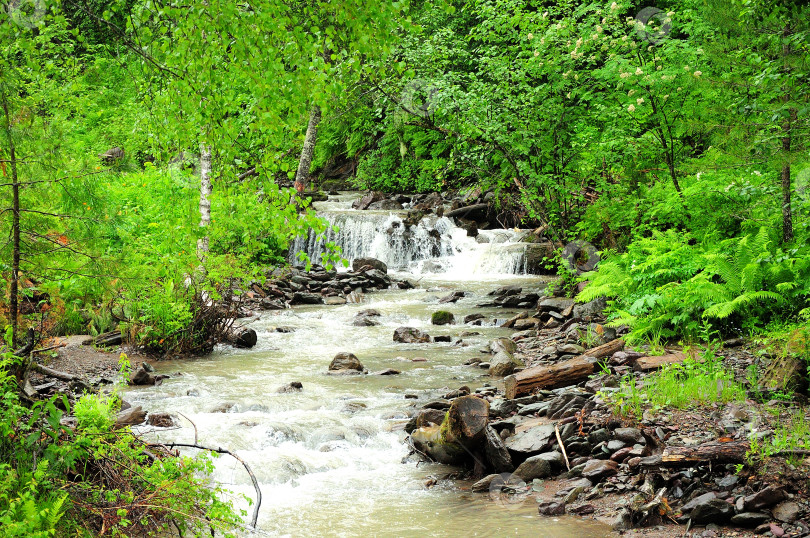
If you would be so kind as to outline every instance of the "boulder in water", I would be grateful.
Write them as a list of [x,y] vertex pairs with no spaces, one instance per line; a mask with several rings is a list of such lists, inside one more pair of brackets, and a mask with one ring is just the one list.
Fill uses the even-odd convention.
[[386,264],[378,259],[369,257],[362,257],[356,258],[352,261],[352,271],[356,272],[360,272],[365,266],[369,266],[373,269],[377,270],[384,274],[387,274],[388,269]]
[[303,386],[301,382],[294,381],[280,387],[275,391],[278,393],[290,393],[299,392],[303,390]]
[[488,373],[493,376],[502,377],[512,374],[516,368],[521,368],[525,367],[525,364],[510,353],[502,350],[496,353],[490,362]]
[[431,341],[431,337],[422,331],[412,327],[399,327],[394,331],[393,339],[395,342],[408,343],[426,343]]
[[354,202],[353,201],[352,207],[353,209],[364,210],[368,209],[371,204],[385,199],[385,194],[380,191],[372,191]]
[[228,341],[234,346],[240,348],[251,348],[255,346],[257,342],[257,334],[255,330],[250,328],[239,328],[232,331],[228,336]]
[[353,354],[348,352],[340,352],[335,356],[330,364],[328,369],[330,372],[349,371],[355,371],[362,372],[364,368],[357,357]]
[[451,312],[445,311],[435,311],[431,316],[431,323],[434,325],[441,325],[452,324],[454,321],[454,316]]

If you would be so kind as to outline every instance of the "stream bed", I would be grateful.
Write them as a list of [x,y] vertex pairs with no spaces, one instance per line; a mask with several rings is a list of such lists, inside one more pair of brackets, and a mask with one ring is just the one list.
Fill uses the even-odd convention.
[[[148,433],[161,441],[193,442],[196,428],[200,444],[225,447],[237,453],[253,468],[263,494],[257,536],[500,536],[597,537],[609,534],[609,527],[580,518],[539,516],[532,495],[522,503],[511,503],[469,491],[470,482],[442,480],[453,468],[409,459],[403,428],[416,395],[421,403],[464,385],[473,389],[494,382],[482,369],[462,364],[495,338],[512,334],[494,324],[475,326],[460,323],[466,314],[481,313],[488,319],[509,317],[514,311],[497,308],[478,308],[490,290],[514,283],[526,289],[544,289],[547,278],[522,274],[508,230],[486,232],[507,241],[475,242],[450,223],[440,223],[442,248],[429,253],[414,246],[410,254],[397,251],[403,244],[375,237],[367,220],[376,218],[378,234],[385,234],[396,214],[370,215],[357,211],[356,225],[367,230],[352,240],[353,255],[372,255],[389,262],[389,273],[418,283],[413,290],[387,290],[362,295],[361,302],[335,306],[307,306],[263,313],[247,323],[258,332],[258,344],[250,351],[222,347],[206,358],[156,363],[157,372],[173,375],[159,386],[127,389],[127,400],[152,412],[168,412],[178,416],[180,428]],[[254,498],[255,493],[245,469],[231,457],[216,458],[215,479],[230,490]],[[354,353],[371,374],[352,376],[326,375],[330,360],[341,350]],[[413,326],[434,336],[449,335],[463,343],[402,344],[392,341],[395,328]],[[323,211],[339,214],[347,234],[352,231],[348,196],[324,203]],[[351,325],[356,313],[369,307],[381,312],[378,326],[360,327]],[[430,324],[431,313],[439,309],[453,312],[457,324],[438,327]],[[460,289],[468,294],[454,304],[437,304],[439,297]],[[276,389],[295,380],[303,385],[301,392],[279,393]],[[391,367],[401,374],[383,377],[372,373]],[[242,500],[238,506],[252,511]]]

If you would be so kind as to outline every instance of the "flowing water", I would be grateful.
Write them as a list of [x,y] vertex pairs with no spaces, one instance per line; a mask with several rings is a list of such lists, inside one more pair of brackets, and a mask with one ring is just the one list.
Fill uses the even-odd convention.
[[[511,503],[469,492],[469,483],[441,480],[451,468],[403,460],[408,454],[403,428],[411,400],[405,394],[434,397],[465,384],[473,389],[491,381],[480,369],[462,364],[494,338],[511,332],[494,326],[430,326],[430,314],[439,308],[438,297],[457,289],[469,293],[457,303],[440,305],[458,318],[477,311],[491,318],[509,316],[509,310],[476,308],[490,290],[506,284],[519,284],[528,289],[541,289],[545,284],[541,277],[521,275],[522,247],[511,244],[515,231],[487,231],[486,243],[476,242],[446,219],[429,219],[407,235],[399,215],[389,212],[353,212],[348,208],[352,197],[342,196],[319,205],[322,216],[342,225],[341,232],[327,239],[342,245],[347,258],[368,254],[388,262],[395,276],[419,280],[417,290],[390,290],[363,296],[363,302],[338,306],[310,306],[264,313],[249,325],[257,331],[260,343],[249,351],[224,347],[204,359],[158,362],[158,372],[176,374],[158,387],[130,389],[125,398],[151,411],[179,412],[195,423],[200,444],[228,447],[250,464],[260,484],[263,496],[257,535],[278,536],[565,536],[592,537],[608,535],[607,527],[577,518],[539,517],[532,497],[521,503]],[[341,351],[353,352],[371,373],[390,367],[403,372],[396,376],[330,376],[325,373],[332,356]],[[234,492],[256,497],[248,476],[239,463],[227,456],[216,459],[215,479]],[[459,337],[464,330],[480,333],[462,336],[463,343],[402,344],[393,342],[392,334],[398,326],[413,326],[435,335]],[[150,433],[163,441],[193,442],[196,429],[181,417],[181,428]],[[357,311],[371,307],[381,311],[380,326],[356,327],[351,324]],[[303,383],[303,392],[279,394],[275,389],[294,380]],[[316,257],[323,245],[313,238],[296,246]],[[438,483],[428,489],[425,481],[438,478]]]

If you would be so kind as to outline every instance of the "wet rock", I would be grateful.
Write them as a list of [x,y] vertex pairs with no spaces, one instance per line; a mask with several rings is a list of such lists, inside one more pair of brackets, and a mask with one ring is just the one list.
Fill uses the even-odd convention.
[[603,311],[606,306],[606,300],[603,296],[583,304],[579,303],[574,305],[573,310],[573,317],[585,320],[591,320],[601,316]]
[[768,527],[772,535],[776,538],[780,538],[785,535],[785,532],[783,528],[775,524],[771,523]]
[[564,298],[550,297],[548,298],[544,298],[539,301],[537,307],[538,311],[543,312],[563,312],[574,304],[574,299]]
[[374,373],[374,375],[387,376],[394,375],[398,375],[402,373],[398,370],[392,368],[388,368]]
[[490,418],[505,418],[509,416],[517,410],[517,404],[512,400],[508,400],[500,398],[493,400],[490,404]]
[[542,455],[531,457],[526,460],[514,471],[514,475],[527,482],[537,478],[546,478],[552,475],[551,464],[545,459],[541,457]]
[[730,520],[732,524],[743,527],[755,527],[767,522],[771,518],[768,514],[760,512],[743,512],[733,516]]
[[787,496],[784,490],[779,487],[769,486],[760,491],[745,497],[743,503],[745,511],[755,511],[772,506],[786,499]]
[[633,528],[632,513],[626,508],[622,508],[617,514],[614,519],[611,523],[611,527],[616,531],[621,531],[628,530]]
[[540,453],[548,449],[556,442],[554,426],[549,424],[543,424],[527,430],[522,431],[505,440],[506,447],[513,453],[526,457]]
[[566,354],[579,355],[584,353],[585,349],[581,346],[574,344],[567,344],[557,347],[557,352],[560,354]]
[[734,515],[734,509],[732,505],[724,500],[714,498],[698,504],[694,507],[690,513],[690,518],[695,525],[702,525],[708,523],[722,523],[727,521]]
[[634,428],[618,428],[612,433],[615,438],[628,444],[637,444],[635,443],[645,444],[646,441],[642,434],[641,430]]
[[500,478],[500,474],[491,474],[474,483],[471,487],[471,491],[476,492],[485,492],[489,491],[491,485],[495,479]]
[[538,512],[542,515],[551,516],[564,515],[566,512],[566,507],[564,503],[555,501],[538,501]]
[[453,291],[453,292],[439,299],[440,304],[450,303],[454,303],[465,296],[465,292],[461,291]]
[[329,296],[324,299],[324,304],[334,306],[346,304],[346,299],[342,297],[336,296]]
[[228,336],[228,341],[234,346],[240,348],[251,348],[255,346],[257,342],[257,334],[255,330],[251,328],[240,328],[231,332]]
[[278,393],[290,393],[299,392],[303,390],[303,386],[301,382],[294,381],[280,387],[275,391]]
[[149,413],[147,419],[147,424],[157,427],[172,427],[176,425],[172,417],[167,413]]
[[381,210],[394,211],[403,209],[402,204],[395,200],[389,199],[385,199],[383,200],[377,201],[370,204],[368,208],[370,210]]
[[445,410],[450,408],[451,404],[450,400],[442,399],[437,399],[429,402],[423,405],[423,409],[432,409]]
[[684,513],[689,513],[697,506],[704,503],[717,498],[716,494],[713,492],[709,492],[699,496],[684,504],[681,510]]
[[615,461],[607,460],[597,460],[593,459],[586,462],[585,467],[582,469],[581,476],[590,480],[593,482],[598,482],[603,479],[618,473],[618,465]]
[[722,478],[715,479],[715,482],[719,488],[726,490],[731,489],[736,486],[739,481],[739,476],[735,475],[729,475]]
[[510,353],[504,351],[500,351],[494,355],[490,361],[490,364],[488,372],[490,376],[502,377],[509,375],[517,368],[522,368],[526,366],[522,361]]
[[546,413],[550,404],[548,401],[544,401],[526,405],[520,408],[518,414],[523,416],[527,416],[536,415],[540,416]]
[[517,344],[509,338],[498,338],[491,341],[489,347],[492,353],[497,353],[501,351],[504,351],[508,353],[513,354],[517,351]]
[[130,385],[155,385],[155,376],[154,376],[142,368],[139,368],[130,375],[129,382]]
[[135,406],[117,413],[114,427],[117,428],[127,426],[142,424],[146,418],[146,413],[141,406]]
[[592,445],[596,445],[602,442],[607,442],[610,438],[610,432],[606,429],[598,429],[588,434],[588,440]]
[[394,331],[393,339],[395,342],[408,343],[426,343],[431,341],[431,337],[426,333],[412,327],[399,327]]
[[441,325],[452,324],[454,321],[454,316],[451,312],[445,311],[435,311],[431,316],[431,323],[434,325]]
[[485,432],[485,453],[487,460],[492,468],[497,472],[510,472],[515,468],[510,455],[504,444],[502,439],[492,426],[487,425]]
[[778,520],[784,523],[793,523],[798,519],[801,512],[801,509],[798,503],[791,501],[786,501],[778,504],[772,510],[773,517]]
[[445,415],[445,411],[436,409],[421,409],[406,423],[404,430],[409,434],[419,428],[426,427],[433,425],[439,425],[443,422]]
[[484,315],[476,313],[474,314],[470,314],[466,316],[465,316],[463,320],[465,324],[469,324],[484,319]]
[[328,370],[332,372],[341,371],[355,371],[362,372],[364,368],[360,361],[354,354],[347,352],[339,352],[333,359],[329,366]]
[[488,293],[488,295],[493,296],[499,296],[516,295],[522,293],[522,287],[515,285],[508,285],[496,289]]
[[322,296],[317,294],[306,292],[297,291],[294,294],[291,302],[294,304],[323,304],[324,300]]
[[439,335],[435,337],[432,338],[433,342],[441,343],[442,342],[452,342],[452,337],[448,335]]
[[595,507],[591,504],[584,504],[575,507],[567,508],[568,512],[572,514],[582,516],[595,513]]
[[363,327],[376,326],[381,323],[369,317],[363,316],[358,316],[353,320],[352,325],[354,326]]
[[380,191],[372,191],[352,203],[352,208],[360,210],[367,210],[371,204],[386,199],[386,195]]

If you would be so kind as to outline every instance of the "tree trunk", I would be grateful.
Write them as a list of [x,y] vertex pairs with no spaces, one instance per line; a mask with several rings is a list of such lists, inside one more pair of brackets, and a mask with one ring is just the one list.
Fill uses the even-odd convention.
[[12,347],[16,347],[18,339],[18,314],[19,310],[18,301],[20,257],[20,210],[19,187],[15,147],[11,131],[12,125],[11,114],[9,109],[8,98],[4,90],[2,94],[2,105],[5,118],[8,149],[11,172],[12,194],[12,260],[11,277],[9,291],[9,316],[12,329]]
[[[200,227],[207,227],[210,223],[210,197],[212,189],[211,181],[210,177],[211,173],[211,146],[203,144],[201,146],[200,173],[200,200],[199,204],[200,216]],[[207,234],[198,240],[197,247],[198,258],[204,263],[206,254],[209,250],[209,238]]]
[[314,105],[311,110],[307,129],[298,168],[296,174],[294,186],[299,193],[303,192],[307,187],[308,180],[316,143],[318,126],[321,120],[321,111],[319,105]]
[[758,382],[758,389],[766,391],[792,391],[804,389],[807,370],[807,366],[804,359],[794,357],[788,354],[774,358],[767,366],[762,373]]
[[617,339],[589,350],[579,356],[557,364],[537,366],[530,368],[504,378],[505,393],[506,399],[513,399],[519,396],[528,394],[537,389],[549,389],[568,386],[584,380],[595,370],[593,359],[604,358],[624,348],[624,340]]
[[657,369],[670,364],[681,364],[687,357],[687,355],[683,353],[676,353],[659,356],[650,356],[638,358],[633,366],[635,371],[647,371]]
[[447,464],[457,464],[475,457],[472,455],[483,443],[486,437],[486,428],[488,424],[489,403],[481,398],[471,395],[454,399],[441,425],[424,427],[415,430],[411,435],[411,441],[416,449],[436,461]]

